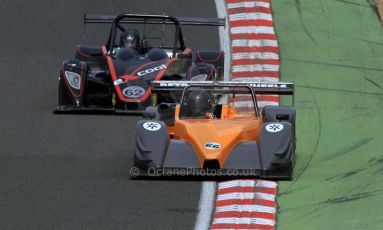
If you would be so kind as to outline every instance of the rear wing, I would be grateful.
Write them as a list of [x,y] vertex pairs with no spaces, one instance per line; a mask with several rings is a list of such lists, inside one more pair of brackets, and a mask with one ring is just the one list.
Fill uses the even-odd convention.
[[152,92],[171,91],[183,91],[185,88],[190,87],[213,88],[214,87],[244,87],[251,88],[255,94],[265,94],[288,95],[294,95],[294,83],[282,82],[273,83],[269,82],[248,82],[226,81],[152,81]]
[[135,14],[122,14],[114,16],[108,15],[90,15],[84,14],[84,25],[88,23],[108,23],[112,24],[112,26],[108,41],[106,47],[108,51],[109,51],[115,47],[115,41],[117,32],[116,30],[117,28],[123,31],[125,31],[121,24],[131,23],[129,24],[171,24],[175,25],[175,36],[173,46],[173,57],[177,56],[176,55],[178,42],[182,51],[186,48],[183,37],[182,32],[181,25],[188,25],[211,26],[225,26],[225,19],[189,18],[178,18],[168,15],[157,15]]
[[182,104],[184,99],[186,90],[191,87],[195,87],[203,89],[207,89],[211,92],[213,91],[223,93],[232,93],[239,94],[250,91],[252,96],[253,106],[254,106],[256,115],[259,116],[260,112],[256,98],[256,95],[264,94],[275,95],[292,95],[292,106],[294,106],[294,83],[280,82],[273,83],[271,82],[248,82],[226,81],[152,81],[152,98],[154,95],[153,101],[156,101],[157,94],[174,92],[178,95],[182,95],[180,99],[180,103]]
[[[175,18],[171,16],[159,15],[154,15],[134,14],[130,14],[133,16],[143,17],[141,18],[126,18],[122,19],[119,23],[136,24],[172,24],[175,22],[169,21],[169,18]],[[176,17],[181,25],[196,26],[226,26],[226,18],[215,18],[193,17]],[[84,14],[84,24],[92,23],[96,23],[100,24],[105,23],[113,23],[115,19],[118,15],[112,16],[114,15],[92,15]]]

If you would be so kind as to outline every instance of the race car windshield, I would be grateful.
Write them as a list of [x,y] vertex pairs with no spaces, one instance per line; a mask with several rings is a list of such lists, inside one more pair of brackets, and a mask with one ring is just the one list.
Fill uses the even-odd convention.
[[185,91],[185,92],[181,107],[180,114],[180,119],[193,119],[214,118],[218,119],[222,117],[222,110],[230,111],[237,116],[255,116],[255,109],[252,94],[249,88],[222,88],[204,89],[191,87]]

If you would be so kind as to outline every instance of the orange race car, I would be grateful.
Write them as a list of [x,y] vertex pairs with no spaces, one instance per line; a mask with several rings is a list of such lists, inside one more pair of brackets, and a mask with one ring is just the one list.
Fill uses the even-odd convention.
[[[296,140],[295,135],[295,108],[288,106],[265,106],[260,112],[256,95],[263,94],[294,95],[293,83],[224,82],[172,81],[153,81],[152,87],[153,95],[153,106],[147,108],[143,119],[137,123],[134,153],[134,165],[131,171],[131,176],[174,176],[178,175],[191,176],[244,176],[281,179],[291,179],[293,170]],[[179,103],[163,103],[156,105],[155,100],[156,96],[163,93],[182,96]]]

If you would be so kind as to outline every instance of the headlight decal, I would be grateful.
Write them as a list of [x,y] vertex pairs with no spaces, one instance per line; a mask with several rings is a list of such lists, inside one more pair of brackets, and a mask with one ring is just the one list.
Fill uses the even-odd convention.
[[73,89],[80,90],[81,88],[81,76],[78,74],[73,72],[67,71],[65,71],[65,76],[69,84]]

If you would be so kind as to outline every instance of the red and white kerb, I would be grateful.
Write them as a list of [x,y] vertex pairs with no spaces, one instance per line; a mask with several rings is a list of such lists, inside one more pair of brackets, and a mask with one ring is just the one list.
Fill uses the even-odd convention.
[[275,224],[276,206],[275,198],[277,190],[277,183],[272,181],[260,180],[231,180],[233,181],[222,182],[218,184],[218,188],[211,229],[274,229]]
[[[272,19],[272,14],[270,4],[270,0],[226,0],[230,32],[231,48],[231,58],[232,64],[231,75],[233,81],[257,81],[278,82],[280,77],[279,72],[280,65],[279,58],[279,51]],[[275,229],[276,213],[276,205],[277,183],[273,181],[259,180],[233,180],[219,183],[214,210],[210,229]],[[267,105],[279,105],[279,98],[277,95],[257,96],[259,108]],[[249,100],[243,100],[242,102],[246,107],[246,103],[253,103]]]
[[[270,82],[279,82],[279,70],[280,66],[278,45],[273,24],[270,4],[270,0],[227,0],[227,9],[230,31],[232,71],[232,80],[237,81],[254,81],[261,82],[265,81]],[[275,95],[257,96],[259,106],[263,107],[266,105],[279,105],[279,97]]]

